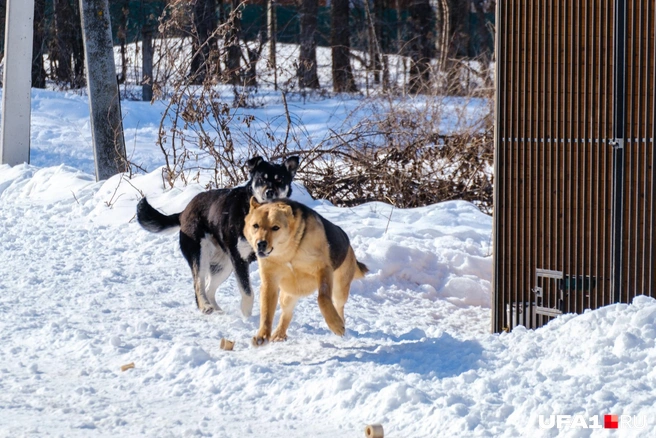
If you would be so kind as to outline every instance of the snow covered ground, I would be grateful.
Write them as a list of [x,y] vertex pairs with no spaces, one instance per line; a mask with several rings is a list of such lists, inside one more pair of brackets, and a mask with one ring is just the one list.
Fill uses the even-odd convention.
[[[346,309],[347,335],[339,339],[328,330],[312,297],[299,302],[287,341],[253,349],[249,342],[259,324],[258,300],[251,318],[240,317],[239,296],[232,276],[216,295],[225,315],[201,315],[195,307],[189,270],[179,251],[176,232],[151,235],[134,222],[134,209],[143,192],[155,206],[167,212],[180,211],[202,188],[198,185],[165,190],[157,167],[163,163],[155,142],[160,108],[139,102],[124,102],[127,145],[150,172],[127,181],[119,176],[97,183],[91,174],[93,168],[86,98],[68,93],[33,91],[32,165],[0,166],[0,436],[76,436],[360,437],[366,424],[382,423],[387,437],[487,436],[518,437],[656,436],[656,300],[638,296],[631,305],[615,305],[580,315],[567,315],[534,332],[518,327],[512,333],[490,334],[491,219],[466,202],[450,202],[404,211],[378,202],[347,209],[313,200],[298,186],[293,195],[347,230],[358,258],[372,269],[368,277],[354,282]],[[332,99],[309,103],[298,102],[291,110],[319,119],[328,107],[338,121],[335,106],[354,103]],[[603,429],[605,414],[634,416],[640,428]],[[576,428],[539,428],[554,415],[572,415],[579,422]],[[231,353],[218,348],[222,337],[236,341]],[[259,277],[255,263],[251,268],[251,279],[257,292]],[[120,366],[133,362],[136,368],[121,372]],[[310,128],[319,136],[327,123]]]

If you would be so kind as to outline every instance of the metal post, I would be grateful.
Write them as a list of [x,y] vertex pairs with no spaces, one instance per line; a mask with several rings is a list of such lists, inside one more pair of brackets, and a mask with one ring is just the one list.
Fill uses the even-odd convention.
[[[495,62],[495,86],[494,90],[495,104],[494,147],[494,177],[495,183],[493,187],[493,203],[494,213],[492,217],[492,237],[493,241],[492,250],[493,265],[491,286],[491,301],[490,305],[492,310],[491,315],[491,333],[500,332],[503,327],[503,317],[499,317],[500,313],[498,307],[502,307],[501,311],[505,313],[505,303],[502,303],[499,297],[501,287],[500,282],[499,268],[500,262],[499,239],[499,235],[500,196],[499,185],[502,180],[501,176],[500,161],[500,149],[502,146],[500,142],[500,128],[501,114],[500,99],[502,94],[500,87],[504,85],[499,79],[502,74],[501,62]],[[495,53],[497,60],[501,57],[505,62],[505,53],[502,53],[500,42],[502,26],[506,26],[508,24],[502,21],[501,12],[501,3],[497,2],[495,8],[495,21],[497,24],[495,27]],[[397,22],[397,41],[400,45],[400,33],[399,29],[400,17],[399,1],[396,0]]]
[[119,96],[113,52],[113,44],[109,11],[108,0],[79,0],[81,13],[90,110],[93,145],[97,180],[104,180],[116,174],[127,170]]
[[614,59],[614,81],[613,136],[612,179],[613,177],[612,196],[611,243],[611,275],[612,293],[614,302],[620,302],[622,295],[622,258],[623,222],[624,162],[625,124],[625,77],[626,11],[625,0],[615,0]]
[[1,137],[0,144],[0,162],[4,164],[15,165],[23,163],[29,163],[30,151],[31,81],[34,5],[34,0],[8,0],[6,7],[5,47],[2,107]]

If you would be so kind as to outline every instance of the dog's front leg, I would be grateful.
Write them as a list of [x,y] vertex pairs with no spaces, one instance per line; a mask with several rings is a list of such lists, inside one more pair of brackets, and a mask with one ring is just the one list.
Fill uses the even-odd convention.
[[[236,246],[231,246],[230,254],[238,286],[241,296],[241,309],[243,316],[248,317],[252,316],[252,311],[254,299],[250,282],[249,273],[249,268],[250,260],[247,259],[251,256],[242,249],[243,245],[240,238],[240,240]],[[249,245],[250,254],[252,254],[252,249]]]
[[332,300],[333,271],[329,269],[323,269],[319,274],[318,303],[320,310],[328,326],[333,332],[339,336],[343,336],[345,332],[345,326],[344,322],[337,312]]
[[256,335],[253,339],[253,345],[258,346],[263,344],[271,338],[272,325],[278,298],[278,284],[271,279],[267,278],[262,278],[262,284],[260,290],[260,308],[260,326]]
[[295,306],[299,298],[298,296],[291,295],[282,290],[279,293],[279,300],[281,311],[281,315],[277,327],[271,336],[271,341],[283,341],[287,339],[287,330],[292,319]]

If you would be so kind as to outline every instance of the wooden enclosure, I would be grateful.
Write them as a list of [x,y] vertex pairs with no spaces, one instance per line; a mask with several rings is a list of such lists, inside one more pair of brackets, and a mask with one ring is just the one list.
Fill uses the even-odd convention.
[[654,216],[654,150],[656,103],[656,0],[498,0],[496,25],[497,93],[495,152],[494,265],[492,331],[499,332],[520,325],[535,329],[561,313],[578,313],[612,303],[629,302],[639,294],[656,296]]

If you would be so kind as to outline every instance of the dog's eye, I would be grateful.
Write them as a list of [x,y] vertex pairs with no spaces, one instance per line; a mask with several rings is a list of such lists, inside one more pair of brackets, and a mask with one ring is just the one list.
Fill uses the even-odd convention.
[[275,178],[276,181],[279,181],[281,179],[280,175],[276,174],[274,178]]
[[254,224],[253,227],[255,229],[259,229],[259,225],[258,224]]
[[278,226],[273,226],[272,229],[272,231],[277,231],[281,228]]

